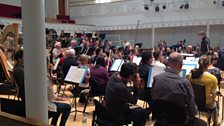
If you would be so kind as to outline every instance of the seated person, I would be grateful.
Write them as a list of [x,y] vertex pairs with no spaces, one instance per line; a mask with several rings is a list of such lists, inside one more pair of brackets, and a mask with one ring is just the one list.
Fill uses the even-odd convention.
[[[66,103],[62,103],[63,101],[67,101],[65,99],[58,97],[56,97],[54,92],[53,89],[53,84],[52,86],[51,82],[47,82],[49,83],[48,86],[48,115],[49,117],[47,118],[52,118],[51,123],[51,125],[55,125],[56,126],[57,124],[58,119],[61,114],[61,117],[60,126],[65,126],[68,118],[70,114],[71,110],[71,106],[70,105]],[[59,102],[56,101],[61,101]]]
[[71,42],[69,47],[67,48],[70,49],[75,49],[76,47],[76,41],[77,43],[76,39],[73,39]]
[[[52,120],[51,124],[56,126],[58,118],[62,113],[61,123],[60,121],[60,126],[65,126],[68,116],[69,118],[71,107],[69,104],[65,103],[60,103],[54,102],[57,100],[64,101],[63,99],[57,98],[54,95],[54,94],[52,86],[48,86],[48,102],[49,100],[48,108],[49,118],[53,117]],[[21,98],[22,101],[25,101],[25,93],[24,80],[24,76],[23,59],[23,50],[20,50],[15,53],[15,59],[17,63],[13,69],[13,76],[18,86],[19,92],[19,96],[17,97]]]
[[[189,126],[206,126],[207,124],[203,121],[195,117],[198,111],[195,103],[194,93],[191,85],[189,81],[180,77],[179,73],[182,69],[182,65],[183,59],[180,53],[174,52],[169,55],[168,63],[168,67],[170,67],[166,69],[165,72],[154,77],[153,83],[152,86],[152,92],[151,92],[153,100],[165,100],[169,101],[170,96],[172,96],[176,94],[182,95],[186,97],[185,103],[187,116],[189,116],[189,118],[188,122],[190,123]],[[179,104],[179,100],[177,99],[176,98],[176,103]]]
[[21,99],[23,101],[25,101],[25,94],[24,79],[24,75],[23,60],[23,50],[20,50],[16,52],[14,57],[16,61],[16,63],[13,69],[13,77],[15,81],[18,86],[19,93],[17,97]]
[[68,49],[68,54],[66,58],[64,60],[62,66],[63,74],[64,78],[65,78],[71,66],[78,66],[77,60],[75,56],[75,50],[71,49],[69,51]]
[[145,84],[144,89],[139,89],[135,88],[134,91],[134,95],[136,91],[140,95],[140,99],[148,102],[149,104],[151,100],[151,93],[148,92],[151,92],[151,89],[146,86],[148,80],[148,76],[150,68],[151,65],[153,60],[152,53],[153,52],[147,51],[146,51],[142,53],[142,59],[138,69],[138,72],[141,78],[144,80]]
[[140,78],[138,73],[137,72],[137,65],[132,63],[124,63],[121,68],[121,71],[118,73],[114,73],[110,78],[107,85],[105,95],[106,104],[106,108],[108,113],[109,120],[115,122],[119,123],[133,121],[133,126],[145,126],[146,122],[147,119],[149,115],[149,111],[139,107],[132,109],[130,108],[130,104],[136,104],[138,99],[138,97],[137,96],[133,96],[131,92],[129,90],[127,84],[128,82],[132,81],[134,82],[134,86],[139,87],[140,82]]
[[216,76],[216,77],[218,81],[218,85],[219,85],[222,78],[221,75],[221,70],[218,68],[214,66],[216,57],[215,57],[214,53],[210,52],[209,52],[205,55],[207,55],[210,61],[208,67],[208,72]]
[[95,94],[105,94],[105,91],[109,77],[109,75],[105,67],[105,62],[104,58],[105,57],[99,56],[98,57],[96,60],[96,65],[92,68],[90,70],[90,80],[92,80],[96,83],[93,83],[97,85],[91,85],[90,83],[91,88],[91,92]]
[[90,74],[89,67],[90,67],[89,64],[89,57],[87,55],[83,54],[80,56],[80,62],[79,66],[80,68],[84,68],[88,69],[88,71],[86,77],[84,78],[84,82],[82,83],[88,83],[89,81]]
[[54,48],[52,52],[53,61],[52,59],[53,63],[54,64],[55,64],[57,59],[58,58],[62,58],[63,57],[63,53],[61,47],[61,43],[60,42],[56,42],[54,46]]
[[153,54],[153,55],[155,59],[154,63],[153,61],[153,66],[158,67],[167,67],[160,61],[164,61],[164,57],[160,51],[158,50],[156,50]]
[[196,84],[201,84],[205,86],[206,100],[206,104],[207,108],[211,109],[215,109],[215,110],[212,115],[213,115],[214,126],[221,125],[218,122],[218,110],[215,99],[216,97],[217,89],[218,85],[218,81],[216,77],[208,72],[209,58],[205,55],[199,59],[199,69],[193,70],[192,69],[192,73],[189,75],[189,79],[191,83]]

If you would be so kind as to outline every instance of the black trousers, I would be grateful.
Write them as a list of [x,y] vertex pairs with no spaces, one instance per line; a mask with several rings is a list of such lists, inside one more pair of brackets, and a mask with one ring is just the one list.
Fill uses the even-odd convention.
[[124,118],[124,122],[133,122],[133,126],[145,126],[146,122],[147,118],[148,119],[150,112],[150,110],[141,108],[142,107],[138,107],[138,108],[131,109],[125,114]]

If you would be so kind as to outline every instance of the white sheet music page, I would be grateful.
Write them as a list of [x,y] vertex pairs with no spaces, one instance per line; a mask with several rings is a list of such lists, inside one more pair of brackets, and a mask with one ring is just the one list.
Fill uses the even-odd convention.
[[72,82],[73,78],[74,75],[75,77],[76,72],[78,68],[79,67],[73,66],[71,66],[65,78],[65,82],[66,81]]
[[120,64],[124,61],[121,59],[116,59],[113,63],[110,69],[110,71],[118,71],[120,66],[122,65]]
[[73,77],[72,82],[78,83],[81,84],[83,80],[86,73],[87,69],[82,68],[78,68],[75,73],[76,73]]
[[123,59],[118,69],[119,73],[121,70],[121,68],[124,63],[124,61]]
[[164,71],[165,67],[150,67],[149,74],[148,78],[147,87],[152,87],[153,80],[154,76],[155,76],[164,72],[166,71]]
[[139,65],[142,59],[142,57],[140,57],[134,56],[133,59],[133,63],[137,63],[135,64]]
[[79,68],[75,66],[71,66],[65,78],[65,81],[72,82],[79,84],[81,84],[83,80],[86,75],[87,71],[87,69],[83,68]]

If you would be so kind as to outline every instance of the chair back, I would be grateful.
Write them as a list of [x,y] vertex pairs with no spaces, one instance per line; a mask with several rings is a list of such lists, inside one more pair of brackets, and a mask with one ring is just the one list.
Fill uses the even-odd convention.
[[95,109],[94,113],[95,113],[96,116],[97,114],[97,118],[104,119],[106,119],[107,110],[106,110],[105,106],[98,101],[99,100],[94,99]]
[[201,84],[196,84],[192,83],[192,87],[194,91],[195,101],[199,111],[201,111],[205,110],[206,106],[206,97],[205,86],[204,86]]
[[155,116],[156,123],[160,124],[161,125],[171,125],[178,126],[185,125],[187,122],[187,115],[185,105],[185,97],[182,95],[174,95],[170,97],[169,96],[168,100],[154,100],[152,103],[152,111],[154,118]]
[[90,77],[89,79],[90,91],[90,95],[92,96],[96,96],[105,95],[105,93],[106,85],[104,88],[103,84],[101,87],[98,83],[97,85],[96,79],[95,81],[94,79]]
[[1,105],[1,111],[12,114],[24,117],[26,117],[25,106],[25,102],[16,100],[6,99],[2,98],[0,99]]

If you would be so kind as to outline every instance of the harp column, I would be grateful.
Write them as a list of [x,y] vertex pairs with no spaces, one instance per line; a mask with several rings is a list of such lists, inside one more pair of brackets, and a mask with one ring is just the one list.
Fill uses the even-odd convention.
[[22,21],[24,37],[24,55],[25,89],[25,94],[26,114],[27,118],[30,118],[38,120],[44,123],[48,123],[48,111],[47,88],[47,66],[45,50],[46,46],[45,33],[45,10],[44,5],[45,1],[43,0],[21,0],[22,10]]

